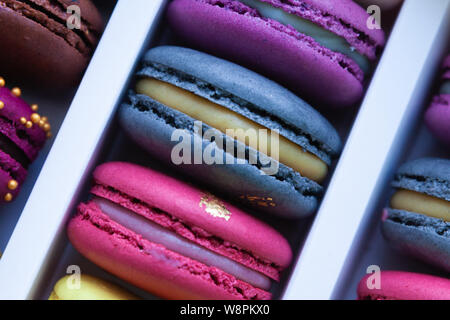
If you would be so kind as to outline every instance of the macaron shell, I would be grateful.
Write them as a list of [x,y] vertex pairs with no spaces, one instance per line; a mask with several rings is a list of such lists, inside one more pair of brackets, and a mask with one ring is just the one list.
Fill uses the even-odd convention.
[[[441,141],[449,146],[450,146],[450,94],[442,94],[433,98],[432,102],[425,115],[425,121],[430,131]],[[450,80],[450,73],[449,78]]]
[[73,288],[69,286],[69,284],[73,285],[72,280],[73,275],[68,275],[60,279],[55,285],[54,289],[50,295],[49,300],[138,300],[138,297],[111,283],[101,279],[85,274],[81,274],[79,280],[79,287]]
[[0,101],[3,101],[4,106],[0,111],[0,119],[3,119],[13,124],[21,132],[25,133],[26,139],[18,137],[22,142],[16,144],[23,149],[29,156],[31,160],[33,160],[46,141],[46,132],[36,124],[29,128],[19,122],[23,116],[28,121],[30,121],[31,116],[34,112],[31,108],[29,104],[20,97],[14,96],[8,88],[4,87],[0,89]]
[[[277,81],[283,84],[309,101],[332,106],[340,107],[351,106],[361,98],[363,90],[361,81],[362,75],[356,76],[341,67],[337,61],[339,54],[331,52],[324,54],[326,50],[294,30],[279,24],[277,26],[278,30],[265,21],[197,1],[183,0],[176,0],[169,5],[168,14],[170,24],[179,35],[194,45],[215,55],[221,56],[259,71]],[[347,63],[361,72],[358,66],[352,60]]]
[[[144,68],[138,72],[138,76],[153,76],[159,79],[173,84],[225,107],[268,128],[279,130],[282,135],[329,163],[331,157],[335,156],[341,151],[341,140],[333,126],[319,113],[304,101],[278,84],[254,72],[228,61],[201,52],[186,48],[173,46],[159,46],[148,51],[143,60]],[[165,67],[163,71],[156,71],[144,66],[155,62]],[[182,80],[172,78],[173,70],[181,73]],[[319,151],[313,144],[323,145]],[[305,135],[312,138],[306,139]]]
[[13,179],[10,174],[10,173],[2,169],[0,169],[0,202],[7,202],[9,201],[5,201],[5,195],[9,193],[10,194],[12,195],[12,199],[14,199],[18,194],[20,190],[20,188],[19,187],[14,190],[10,190],[8,187],[8,182]]
[[[5,153],[0,149],[0,165],[1,169],[9,173],[10,176],[19,183],[19,186],[24,182],[27,174],[27,170],[22,167],[22,165]],[[1,181],[0,184],[4,184],[4,181]]]
[[[376,52],[385,44],[385,36],[383,30],[374,28],[370,30],[367,26],[368,13],[359,6],[355,4],[353,0],[342,0],[338,1],[332,0],[300,0],[301,4],[297,4],[299,10],[291,11],[301,17],[305,18],[338,35],[346,39],[349,44],[367,57],[372,60],[376,58]],[[280,4],[288,13],[291,6],[285,3],[296,3],[294,1],[272,0],[262,0],[269,3]],[[362,41],[361,33],[370,40]],[[291,7],[297,7],[295,4]],[[393,0],[387,0],[394,2]]]
[[404,189],[426,194],[431,196],[450,201],[450,160],[437,158],[421,158],[404,163],[398,170],[392,183],[392,187]]
[[[171,158],[172,149],[179,143],[170,139],[175,129],[169,122],[163,121],[159,116],[151,112],[142,112],[130,105],[122,105],[119,111],[119,118],[123,129],[136,143],[149,152],[151,156],[181,173],[189,176],[204,185],[208,185],[213,190],[226,194],[231,198],[262,213],[266,213],[286,218],[297,218],[309,216],[315,211],[322,188],[316,183],[302,176],[280,163],[278,177],[263,174],[257,167],[248,163],[244,164],[233,164],[222,165],[217,163],[209,165],[204,163],[196,165],[185,164],[175,165]],[[178,128],[183,128],[185,121],[192,124],[193,120],[182,114],[159,104],[160,110],[164,109],[168,112],[172,112],[171,118],[176,119]],[[202,151],[211,146],[209,141],[201,141],[196,145],[202,145]],[[191,147],[195,149],[195,141],[201,140],[195,135],[191,134]],[[215,153],[224,154],[217,147]],[[223,154],[223,164],[228,159]],[[143,100],[150,103],[147,98]]]
[[[75,5],[79,6],[82,13],[82,23],[86,25],[89,31],[94,33],[98,36],[102,32],[104,25],[103,19],[100,13],[96,7],[91,0],[77,0],[75,4],[73,0],[57,0],[58,3],[62,5],[66,12],[69,6]],[[37,2],[41,2],[41,0],[33,0]]]
[[[112,162],[98,166],[93,174],[95,182],[100,185],[111,187],[143,202],[150,206],[157,208],[174,216],[188,224],[202,229],[226,241],[233,243],[246,250],[250,251],[257,256],[284,267],[288,266],[292,258],[292,252],[288,243],[278,232],[235,207],[225,202],[220,201],[213,196],[192,186],[155,171],[132,164],[120,162]],[[219,212],[209,210],[211,205],[218,205],[222,208]]]
[[396,249],[405,254],[428,263],[444,270],[450,273],[450,223],[438,219],[415,213],[398,210],[385,209],[384,214],[385,216],[382,225],[382,233],[386,240]]
[[0,50],[0,65],[4,75],[13,77],[19,75],[35,83],[39,82],[41,86],[69,86],[74,84],[79,80],[88,60],[88,56],[84,56],[61,37],[55,34],[48,29],[36,22],[27,18],[5,6],[0,6],[0,30],[7,30],[7,32],[2,32],[0,36],[0,40],[2,44],[2,50]]
[[[87,258],[106,270],[143,289],[156,294],[161,297],[171,299],[223,299],[227,300],[249,298],[270,299],[270,293],[254,288],[215,268],[204,265],[170,251],[159,245],[151,243],[130,231],[111,221],[94,205],[88,206],[82,204],[79,208],[80,215],[75,216],[70,222],[68,228],[68,236],[75,248]],[[240,288],[238,293],[236,286]]]
[[[0,150],[0,202],[6,202],[5,197],[7,194],[11,194],[14,200],[19,193],[22,184],[25,180],[27,174],[27,170],[25,169],[16,161],[7,154]],[[15,180],[18,184],[17,188],[13,190],[9,189],[8,185],[11,180]]]
[[450,280],[429,275],[397,271],[382,271],[380,275],[381,277],[381,289],[368,289],[367,282],[368,278],[373,275],[366,275],[360,282],[357,290],[359,299],[364,300],[368,298],[372,300],[450,300]]

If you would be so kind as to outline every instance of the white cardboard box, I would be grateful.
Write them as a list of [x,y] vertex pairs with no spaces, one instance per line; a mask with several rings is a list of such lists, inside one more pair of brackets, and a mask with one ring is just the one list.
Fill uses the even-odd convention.
[[[384,243],[379,231],[379,216],[390,192],[389,182],[395,169],[401,161],[423,155],[449,157],[449,151],[438,145],[422,125],[422,113],[430,97],[430,89],[442,58],[449,48],[450,22],[450,0],[406,0],[402,8],[385,50],[354,123],[352,114],[334,122],[342,136],[347,137],[345,148],[330,180],[327,191],[315,219],[309,219],[293,223],[268,219],[287,236],[299,257],[274,291],[276,297],[286,299],[336,299],[355,298],[356,284],[371,263],[385,268],[438,273],[432,269],[394,252]],[[123,98],[136,65],[143,50],[160,43],[174,43],[162,16],[166,3],[162,0],[119,0],[103,36],[30,195],[0,263],[0,299],[46,298],[56,280],[64,274],[68,265],[78,264],[84,272],[99,275],[125,286],[145,297],[153,298],[107,274],[79,255],[69,244],[65,234],[65,227],[77,204],[86,199],[92,169],[98,164],[109,159],[130,161],[155,166],[139,148],[128,142],[115,122],[115,110]]]

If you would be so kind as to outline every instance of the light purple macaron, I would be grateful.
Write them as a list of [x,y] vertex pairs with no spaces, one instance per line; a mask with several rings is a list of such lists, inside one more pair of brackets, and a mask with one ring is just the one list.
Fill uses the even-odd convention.
[[448,55],[444,61],[440,87],[438,94],[434,96],[431,104],[425,115],[425,121],[430,131],[440,140],[449,146],[450,146],[450,55]]
[[359,101],[363,94],[364,80],[371,71],[372,62],[376,59],[385,42],[384,32],[375,25],[369,15],[362,7],[350,0],[179,0],[175,0],[170,5],[168,11],[168,19],[175,32],[192,46],[207,52],[238,63],[261,73],[282,84],[313,104],[331,107],[349,107]]

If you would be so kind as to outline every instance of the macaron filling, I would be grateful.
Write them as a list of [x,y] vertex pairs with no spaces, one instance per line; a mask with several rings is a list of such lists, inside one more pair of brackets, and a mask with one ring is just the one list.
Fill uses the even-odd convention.
[[280,8],[277,8],[265,2],[257,0],[239,0],[239,1],[252,8],[257,10],[264,18],[275,20],[282,24],[291,26],[299,32],[312,38],[322,46],[327,48],[332,51],[341,53],[355,61],[365,74],[369,73],[370,69],[370,62],[368,58],[356,51],[356,49],[349,44],[347,40],[327,30],[308,20],[287,12]]
[[[235,132],[239,129],[246,131],[250,129],[259,132],[259,130],[266,130],[268,134],[267,142],[271,141],[270,136],[270,130],[243,116],[222,106],[181,88],[163,81],[148,77],[139,80],[136,86],[136,90],[138,94],[143,94],[169,107],[179,111],[195,119],[203,122],[227,134],[227,131],[231,129]],[[279,148],[278,153],[280,162],[298,172],[303,176],[317,182],[322,182],[325,178],[328,172],[328,168],[327,164],[315,155],[305,150],[300,146],[280,135],[279,138]],[[263,145],[257,136],[257,146],[250,145],[259,151],[270,156],[272,154],[271,145]],[[232,137],[249,146],[249,141],[244,137],[238,135]]]
[[92,200],[98,205],[102,212],[109,216],[112,220],[118,223],[124,227],[140,235],[147,240],[164,246],[167,249],[202,263],[206,265],[216,267],[221,270],[236,277],[237,278],[263,290],[269,290],[271,286],[271,280],[266,276],[243,265],[226,257],[209,250],[180,236],[157,224],[137,214],[130,210],[103,198],[96,197]]
[[442,94],[450,94],[450,81],[446,81],[441,85],[439,93]]
[[432,217],[444,220],[445,221],[450,222],[450,202],[442,199],[425,194],[414,191],[404,189],[400,189],[395,193],[391,199],[391,208],[399,210],[403,210],[423,214]]

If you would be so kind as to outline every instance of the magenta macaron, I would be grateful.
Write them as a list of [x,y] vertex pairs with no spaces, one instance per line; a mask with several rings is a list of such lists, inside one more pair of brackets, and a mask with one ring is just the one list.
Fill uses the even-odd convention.
[[450,300],[450,280],[430,275],[398,271],[382,271],[380,274],[379,288],[373,288],[371,279],[374,275],[367,275],[359,283],[357,291],[359,300]]
[[425,115],[425,121],[430,131],[440,140],[450,146],[450,55],[448,55],[444,61],[439,93],[435,95],[430,106]]
[[368,27],[369,15],[362,7],[350,0],[173,0],[168,9],[168,20],[175,32],[188,43],[202,50],[233,61],[262,73],[292,90],[308,101],[317,105],[339,107],[353,106],[362,97],[365,76],[371,72],[371,64],[377,57],[385,43],[385,36],[381,29]]
[[94,171],[94,185],[91,191],[93,200],[79,205],[77,212],[68,225],[68,236],[75,248],[87,258],[109,272],[147,291],[167,299],[245,299],[258,300],[271,298],[270,287],[273,280],[278,281],[282,270],[288,266],[292,257],[290,246],[283,236],[267,225],[207,192],[153,170],[128,163],[113,162],[101,165]]
[[18,88],[8,89],[5,85],[5,80],[0,77],[0,202],[10,202],[17,196],[26,177],[28,168],[32,162],[36,159],[39,151],[43,146],[50,129],[50,125],[37,114],[37,105],[30,106],[21,97],[21,90]]

